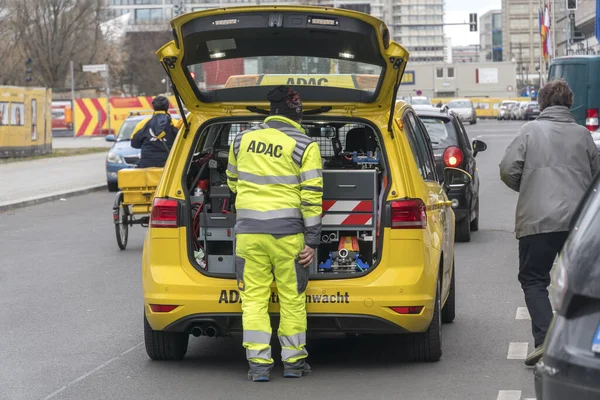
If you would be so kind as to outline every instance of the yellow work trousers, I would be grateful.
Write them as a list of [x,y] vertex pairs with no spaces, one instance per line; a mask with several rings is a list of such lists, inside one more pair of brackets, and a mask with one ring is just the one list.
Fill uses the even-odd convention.
[[[282,361],[288,365],[296,365],[307,357],[306,344],[306,301],[305,292],[308,281],[309,269],[298,263],[298,254],[304,247],[304,237],[301,233],[277,238],[269,234],[238,234],[236,238],[236,275],[241,297],[243,317],[243,344],[250,367],[256,370],[266,370],[272,368],[274,361],[272,357],[270,344],[272,329],[268,312],[269,302],[278,302],[280,306],[280,323],[278,331],[279,340],[282,347]],[[271,292],[272,278],[276,278],[277,294]]]

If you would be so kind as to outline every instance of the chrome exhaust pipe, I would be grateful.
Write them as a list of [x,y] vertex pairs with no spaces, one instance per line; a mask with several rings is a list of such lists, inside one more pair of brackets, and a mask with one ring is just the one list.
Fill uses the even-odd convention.
[[330,237],[327,235],[323,235],[321,239],[322,241],[322,242],[326,243],[330,242]]
[[340,251],[339,249],[339,256],[342,258],[346,258],[348,255],[348,250],[344,248],[343,247]]
[[199,326],[194,326],[191,330],[191,334],[195,337],[200,337],[204,333],[202,328]]
[[330,241],[335,242],[333,241],[337,241],[337,234],[335,233],[330,233],[329,237]]

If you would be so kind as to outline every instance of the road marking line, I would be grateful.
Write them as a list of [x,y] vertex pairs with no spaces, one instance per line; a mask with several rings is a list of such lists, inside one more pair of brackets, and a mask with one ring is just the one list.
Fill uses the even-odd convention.
[[57,395],[61,393],[71,386],[83,380],[99,370],[107,366],[132,351],[141,346],[144,342],[137,343],[138,344],[123,352],[119,355],[109,360],[95,368],[83,375],[70,382],[64,386],[42,399],[44,400],[48,400],[53,398]]
[[509,345],[507,359],[523,360],[527,358],[528,348],[528,342],[510,342]]
[[527,307],[518,307],[517,310],[516,315],[516,319],[519,320],[531,320],[531,317],[528,311]]
[[522,391],[518,390],[500,390],[498,394],[497,400],[521,400],[521,395]]

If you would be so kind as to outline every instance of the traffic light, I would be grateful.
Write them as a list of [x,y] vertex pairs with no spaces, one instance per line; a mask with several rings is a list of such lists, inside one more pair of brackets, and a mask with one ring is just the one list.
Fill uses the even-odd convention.
[[31,69],[32,62],[31,58],[27,58],[25,62],[26,69],[25,70],[25,81],[27,82],[31,82],[32,80],[31,73],[32,75],[32,67]]
[[577,0],[566,0],[567,8],[567,10],[572,11],[577,10]]
[[469,23],[471,32],[476,32],[478,29],[477,17],[477,13],[470,13],[469,16],[470,21]]

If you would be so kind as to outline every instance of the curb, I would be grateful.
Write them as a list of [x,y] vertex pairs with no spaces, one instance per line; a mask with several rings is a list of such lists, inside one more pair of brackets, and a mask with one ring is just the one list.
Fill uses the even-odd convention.
[[107,183],[93,185],[78,189],[62,192],[56,192],[49,195],[29,198],[10,203],[0,204],[0,213],[3,212],[40,204],[59,200],[62,198],[68,198],[86,194],[93,192],[107,189]]

